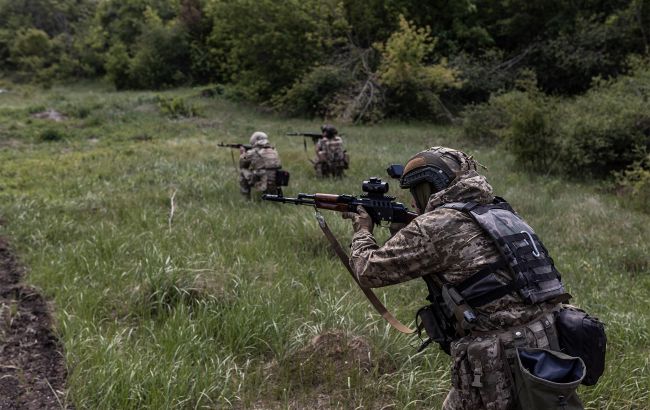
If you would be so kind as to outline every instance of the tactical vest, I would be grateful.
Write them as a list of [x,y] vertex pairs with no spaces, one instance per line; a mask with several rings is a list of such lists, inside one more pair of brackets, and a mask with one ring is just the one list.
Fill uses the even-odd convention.
[[[503,258],[499,263],[488,266],[454,287],[470,307],[476,307],[489,303],[502,297],[516,290],[526,304],[536,304],[567,295],[561,281],[561,276],[547,250],[529,225],[519,217],[505,200],[497,197],[492,204],[485,205],[473,202],[463,203],[458,202],[445,204],[440,207],[458,210],[469,215],[492,239]],[[500,268],[507,268],[512,272],[513,282],[505,284],[493,273]]]

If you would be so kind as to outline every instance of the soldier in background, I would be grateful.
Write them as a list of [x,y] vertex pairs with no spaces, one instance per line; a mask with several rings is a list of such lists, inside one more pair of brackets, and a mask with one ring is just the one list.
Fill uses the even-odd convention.
[[322,137],[315,143],[316,158],[314,162],[314,167],[318,177],[326,177],[330,176],[339,177],[344,177],[344,170],[349,168],[349,157],[344,147],[343,140],[338,134],[337,129],[331,125],[324,125],[321,127]]
[[270,145],[267,134],[263,132],[258,131],[253,133],[250,139],[251,149],[240,148],[240,156],[239,160],[240,178],[239,178],[241,194],[249,200],[251,196],[251,187],[262,193],[275,194],[279,194],[280,188],[276,182],[277,171],[281,168],[281,163],[279,155],[276,149]]

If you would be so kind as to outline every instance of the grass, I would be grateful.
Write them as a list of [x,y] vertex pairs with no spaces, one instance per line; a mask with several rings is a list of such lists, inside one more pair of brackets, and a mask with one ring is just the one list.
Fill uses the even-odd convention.
[[[387,163],[401,162],[425,147],[442,144],[467,150],[488,168],[487,174],[497,193],[507,198],[534,227],[552,253],[575,302],[606,322],[609,340],[607,371],[596,387],[581,387],[580,394],[589,409],[638,409],[650,407],[650,318],[650,216],[622,208],[619,198],[606,193],[596,184],[574,183],[551,177],[530,175],[513,169],[513,159],[498,146],[475,146],[461,139],[459,129],[418,123],[341,127],[353,163],[343,181],[316,180],[301,139],[283,135],[289,131],[317,130],[318,122],[275,117],[252,107],[233,104],[218,98],[200,98],[200,89],[182,89],[164,92],[115,92],[93,83],[41,90],[11,84],[9,93],[0,94],[0,215],[5,221],[0,233],[9,237],[29,271],[27,279],[51,298],[70,373],[68,400],[79,408],[378,408],[385,406],[414,409],[440,407],[449,386],[449,359],[435,348],[416,356],[417,339],[393,332],[370,307],[328,247],[309,208],[241,200],[230,150],[215,148],[216,142],[246,142],[253,130],[267,131],[292,176],[286,195],[302,192],[360,193],[360,182],[369,176],[384,176]],[[425,286],[418,280],[377,292],[402,321],[411,323],[415,310],[425,303]],[[351,363],[348,347],[335,354],[310,345],[316,335],[335,333],[342,344],[361,336],[369,344],[370,364]],[[156,105],[161,98],[174,99],[194,108],[196,116],[171,119]],[[325,217],[344,245],[351,236],[350,223],[329,212]],[[69,120],[58,123],[34,118],[30,115],[48,108],[63,112]],[[409,205],[411,200],[393,184],[392,191]],[[175,213],[170,225],[170,200],[175,191]],[[52,140],[41,137],[46,133],[62,137]]]

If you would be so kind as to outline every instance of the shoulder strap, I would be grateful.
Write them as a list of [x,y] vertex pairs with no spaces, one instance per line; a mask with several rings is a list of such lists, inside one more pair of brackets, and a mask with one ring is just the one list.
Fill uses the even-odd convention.
[[376,296],[372,290],[361,286],[357,277],[350,265],[348,256],[342,248],[340,244],[329,228],[323,216],[317,211],[315,215],[321,229],[339,258],[364,294],[376,310],[392,327],[401,332],[407,334],[411,334],[416,331],[403,324],[396,318],[393,316]]

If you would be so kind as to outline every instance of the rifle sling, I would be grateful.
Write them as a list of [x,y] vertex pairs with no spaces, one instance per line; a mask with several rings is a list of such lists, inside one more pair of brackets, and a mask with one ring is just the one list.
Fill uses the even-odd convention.
[[403,324],[390,313],[370,288],[366,288],[360,285],[359,280],[349,264],[349,257],[343,249],[338,241],[329,228],[323,216],[316,210],[316,218],[322,231],[330,243],[335,252],[354,280],[378,313],[395,329],[402,333],[408,334],[412,334],[416,331]]

